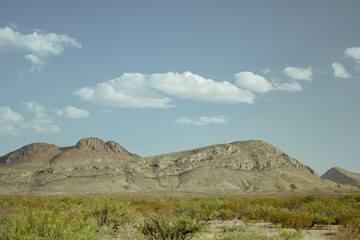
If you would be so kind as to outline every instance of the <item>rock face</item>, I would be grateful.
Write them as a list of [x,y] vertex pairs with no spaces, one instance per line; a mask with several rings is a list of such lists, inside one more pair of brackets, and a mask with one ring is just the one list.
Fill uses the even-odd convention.
[[360,187],[360,173],[356,173],[350,172],[338,167],[334,167],[334,168],[329,169],[325,174],[320,177],[340,184],[346,184],[358,187],[359,189]]
[[0,194],[22,195],[27,194],[40,195],[101,194],[107,193],[132,194],[274,194],[321,192],[330,193],[358,191],[354,188],[336,184],[318,177],[317,173],[272,145],[259,140],[241,141],[228,144],[222,144],[184,151],[142,158],[129,152],[114,141],[105,142],[97,138],[87,138],[79,141],[75,146],[60,148],[54,145],[46,144],[35,144],[35,148],[30,144],[1,158],[0,167]]

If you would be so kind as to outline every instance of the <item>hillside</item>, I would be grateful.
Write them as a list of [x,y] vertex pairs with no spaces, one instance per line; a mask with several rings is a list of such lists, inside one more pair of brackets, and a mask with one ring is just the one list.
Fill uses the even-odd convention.
[[360,187],[360,173],[356,173],[350,172],[338,167],[334,167],[334,168],[329,169],[325,174],[320,177],[340,184],[346,184],[358,187],[359,189]]
[[221,144],[184,151],[142,158],[135,154],[131,153],[113,141],[105,142],[97,138],[87,138],[79,141],[75,146],[63,147],[41,143],[31,144],[8,154],[0,158],[0,194],[25,195],[76,195],[113,193],[120,194],[253,194],[323,193],[336,193],[357,191],[357,189],[349,186],[337,184],[320,178],[315,171],[299,162],[277,148],[265,142],[259,140],[241,141],[228,144]]

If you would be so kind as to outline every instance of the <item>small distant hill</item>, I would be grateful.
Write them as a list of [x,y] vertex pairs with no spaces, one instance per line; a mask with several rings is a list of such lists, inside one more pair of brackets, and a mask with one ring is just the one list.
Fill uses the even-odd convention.
[[341,184],[346,184],[358,187],[359,189],[360,187],[360,173],[356,173],[348,171],[338,167],[334,167],[330,169],[327,172],[321,176],[321,178],[325,179]]

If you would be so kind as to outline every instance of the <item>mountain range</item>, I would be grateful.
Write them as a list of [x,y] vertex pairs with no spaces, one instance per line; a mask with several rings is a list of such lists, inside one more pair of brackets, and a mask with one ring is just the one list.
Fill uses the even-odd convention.
[[360,193],[359,185],[350,186],[345,182],[336,183],[325,177],[320,178],[316,172],[275,147],[261,140],[239,141],[227,144],[220,144],[178,152],[147,157],[141,157],[137,154],[131,153],[114,141],[105,142],[97,138],[83,138],[75,146],[63,147],[45,143],[34,143],[27,145],[0,158],[0,195],[37,195],[56,196],[60,195],[135,194],[155,195],[159,194],[174,195],[247,195],[251,194],[262,195],[269,195],[303,193],[335,194],[350,193]]

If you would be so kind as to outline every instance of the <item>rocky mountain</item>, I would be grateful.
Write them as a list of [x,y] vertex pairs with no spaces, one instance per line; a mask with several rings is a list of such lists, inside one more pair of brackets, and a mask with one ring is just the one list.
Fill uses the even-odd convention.
[[358,187],[359,189],[360,187],[360,173],[356,173],[350,172],[338,167],[334,167],[334,168],[329,169],[326,173],[321,176],[321,178],[325,179],[341,184],[346,184]]
[[105,142],[97,138],[86,138],[80,140],[75,146],[65,147],[62,148],[52,144],[42,143],[33,143],[25,146],[4,156],[0,157],[0,167],[18,167],[22,168],[26,167],[32,169],[39,169],[54,166],[62,166],[83,165],[102,162],[107,164],[111,164],[134,158],[139,158],[139,156],[129,152],[117,143],[112,141]]
[[142,158],[135,154],[131,153],[113,141],[105,142],[97,138],[87,138],[79,141],[75,146],[65,147],[42,143],[29,144],[0,158],[0,195],[70,195],[103,194],[108,193],[117,194],[261,194],[314,193],[337,193],[359,191],[356,188],[321,179],[314,170],[302,164],[277,148],[265,142],[259,140],[241,141],[228,144],[222,144],[184,151]]

